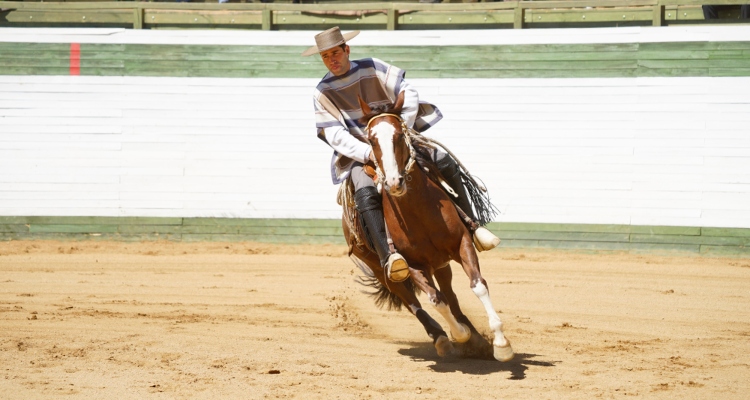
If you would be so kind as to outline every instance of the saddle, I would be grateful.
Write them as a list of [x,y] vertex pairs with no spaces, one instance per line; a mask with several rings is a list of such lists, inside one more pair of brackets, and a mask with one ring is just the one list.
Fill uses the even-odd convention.
[[342,206],[343,215],[342,219],[347,226],[349,231],[349,235],[346,239],[349,250],[348,254],[351,255],[355,246],[359,248],[365,248],[370,247],[365,242],[366,235],[363,224],[361,223],[354,199],[354,186],[350,177],[349,177],[340,185],[337,197],[337,203]]

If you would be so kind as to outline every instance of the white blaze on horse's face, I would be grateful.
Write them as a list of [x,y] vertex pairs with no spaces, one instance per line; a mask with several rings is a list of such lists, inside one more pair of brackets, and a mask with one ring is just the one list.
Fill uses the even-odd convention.
[[385,177],[384,187],[388,191],[390,195],[397,196],[404,195],[407,186],[403,184],[404,180],[399,170],[395,150],[396,128],[391,124],[383,120],[371,126],[370,132],[373,137],[377,139],[381,152],[380,166]]

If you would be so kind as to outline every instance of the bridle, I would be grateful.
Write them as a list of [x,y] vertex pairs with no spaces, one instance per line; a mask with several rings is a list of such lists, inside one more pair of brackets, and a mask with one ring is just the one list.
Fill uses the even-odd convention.
[[[405,126],[407,125],[399,115],[388,113],[383,113],[370,118],[364,130],[367,136],[367,140],[369,143],[369,133],[371,124],[377,119],[390,116],[395,118],[399,121],[409,153],[409,158],[402,174],[407,175],[410,173],[416,160],[416,153],[412,144],[411,135],[417,132]],[[376,158],[373,157],[376,169],[375,169],[379,182],[385,182],[385,175]]]

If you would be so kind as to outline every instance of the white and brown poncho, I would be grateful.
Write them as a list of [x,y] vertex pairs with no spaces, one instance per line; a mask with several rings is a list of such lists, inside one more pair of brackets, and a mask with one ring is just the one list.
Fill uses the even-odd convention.
[[400,92],[405,92],[405,101],[401,116],[408,125],[421,133],[442,119],[442,115],[435,105],[420,101],[416,90],[404,80],[405,71],[374,58],[352,60],[350,71],[338,77],[328,72],[317,86],[314,93],[314,103],[317,135],[334,149],[331,165],[332,180],[335,185],[343,182],[352,166],[354,161],[364,162],[369,152],[369,146],[364,141],[364,125],[358,122],[363,114],[356,97],[360,96],[372,108],[394,103]]

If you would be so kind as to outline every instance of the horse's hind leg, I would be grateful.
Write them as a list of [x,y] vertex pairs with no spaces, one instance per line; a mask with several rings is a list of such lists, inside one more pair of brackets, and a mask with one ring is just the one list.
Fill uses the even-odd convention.
[[500,361],[508,361],[512,359],[514,355],[510,342],[506,339],[502,331],[503,325],[499,316],[492,305],[487,284],[481,275],[477,256],[470,238],[466,235],[462,241],[461,252],[461,263],[466,273],[470,280],[470,286],[472,290],[482,303],[489,318],[489,327],[494,332],[493,347],[494,358]]
[[444,357],[455,352],[452,344],[448,338],[446,333],[438,322],[433,319],[422,307],[415,294],[408,288],[404,282],[395,283],[389,282],[389,290],[398,296],[407,307],[412,314],[415,315],[429,336],[432,340],[438,355]]
[[377,279],[381,286],[395,295],[401,300],[402,304],[407,306],[410,312],[419,320],[429,337],[432,339],[438,355],[442,357],[455,353],[454,348],[447,335],[438,322],[433,319],[422,307],[414,291],[407,286],[408,281],[400,282],[393,282],[386,279],[382,268],[379,263],[379,259],[374,253],[368,252],[357,251],[353,259],[354,263],[363,262]]
[[414,314],[422,324],[429,336],[433,339],[433,343],[439,356],[444,357],[455,352],[452,344],[448,338],[446,333],[438,323],[425,311],[421,308],[418,308]]
[[471,329],[466,325],[459,322],[451,311],[451,308],[445,295],[436,289],[432,277],[421,270],[411,268],[412,279],[427,296],[431,303],[440,314],[444,317],[450,328],[451,334],[458,343],[463,343],[469,340],[471,336]]
[[420,303],[415,294],[408,288],[404,282],[395,283],[389,281],[389,289],[399,297],[413,315],[415,315],[429,336],[432,340],[438,355],[444,357],[455,352],[452,344],[448,338],[446,333],[442,328],[440,324],[436,321],[422,308]]

